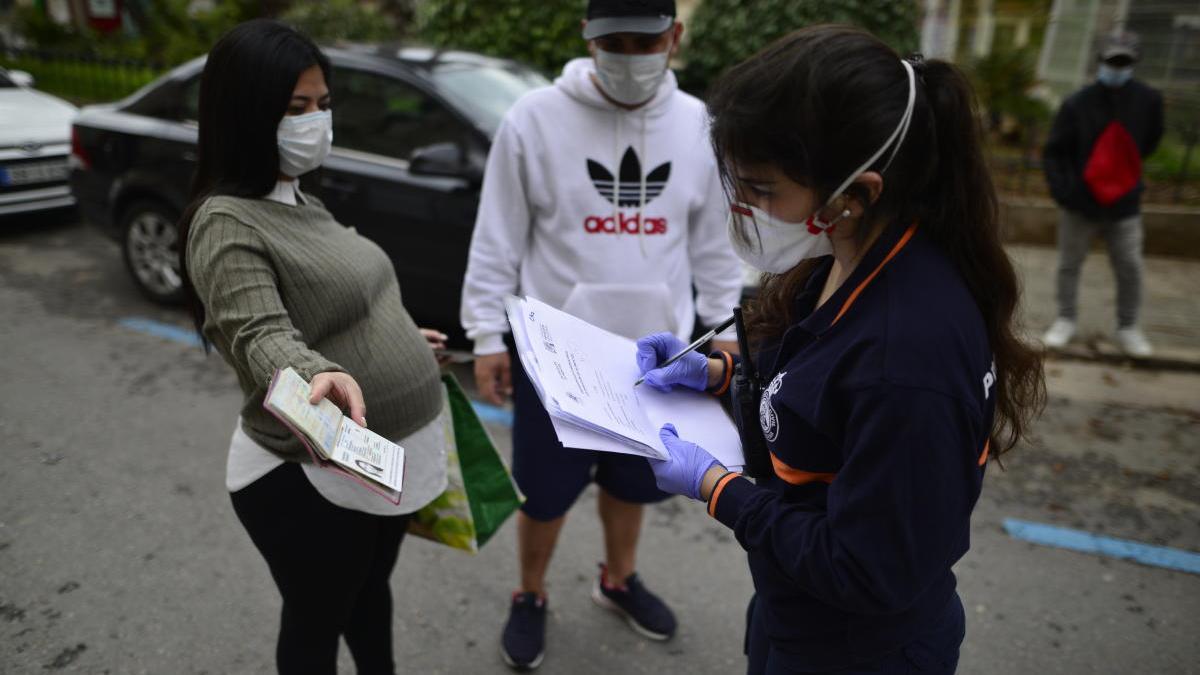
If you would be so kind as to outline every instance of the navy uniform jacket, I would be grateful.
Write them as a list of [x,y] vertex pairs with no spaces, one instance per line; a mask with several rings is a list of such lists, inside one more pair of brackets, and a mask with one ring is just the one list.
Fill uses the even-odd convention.
[[814,272],[794,314],[806,317],[787,331],[780,342],[755,355],[765,384],[759,422],[772,454],[775,475],[757,484],[733,475],[716,484],[708,512],[731,529],[747,552],[763,623],[773,646],[797,669],[827,669],[873,660],[912,641],[942,616],[956,596],[952,566],[969,549],[969,517],[980,492],[994,408],[994,365],[982,315],[954,266],[915,228],[891,227],[875,243],[848,280],[822,307],[812,311],[833,259]]

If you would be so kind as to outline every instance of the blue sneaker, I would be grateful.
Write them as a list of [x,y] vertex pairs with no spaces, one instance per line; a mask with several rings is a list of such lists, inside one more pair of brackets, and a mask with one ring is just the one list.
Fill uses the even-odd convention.
[[621,585],[613,585],[607,578],[606,565],[600,564],[601,571],[592,591],[592,599],[598,605],[615,613],[626,621],[633,630],[650,639],[664,641],[674,636],[677,626],[674,614],[661,599],[646,589],[642,584],[636,573],[632,574]]
[[543,660],[544,654],[546,610],[546,599],[531,592],[517,592],[513,594],[509,617],[502,635],[502,654],[506,665],[518,671],[529,671],[537,668]]

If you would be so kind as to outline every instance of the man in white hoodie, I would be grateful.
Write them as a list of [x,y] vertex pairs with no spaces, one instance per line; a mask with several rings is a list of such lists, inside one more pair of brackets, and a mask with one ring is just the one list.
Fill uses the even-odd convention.
[[[519,367],[514,369],[504,336],[508,329],[503,301],[507,294],[529,295],[631,339],[663,329],[689,339],[697,316],[709,327],[727,319],[739,298],[742,275],[725,233],[728,208],[708,139],[706,111],[700,101],[680,91],[667,63],[678,48],[683,26],[675,21],[674,0],[590,0],[583,32],[592,56],[570,61],[552,87],[531,92],[513,106],[496,134],[488,161],[463,291],[462,322],[474,344],[476,384],[484,398],[497,404],[510,392],[514,399],[513,471],[526,500],[517,519],[521,578],[502,640],[504,659],[516,669],[532,669],[542,661],[546,605],[545,574],[568,509],[591,481],[596,481],[607,554],[592,595],[597,604],[620,613],[637,632],[655,639],[670,639],[677,625],[669,607],[643,586],[634,571],[644,504],[664,499],[645,460],[639,457],[562,448],[534,390]],[[720,347],[733,350],[732,334],[724,334]]]

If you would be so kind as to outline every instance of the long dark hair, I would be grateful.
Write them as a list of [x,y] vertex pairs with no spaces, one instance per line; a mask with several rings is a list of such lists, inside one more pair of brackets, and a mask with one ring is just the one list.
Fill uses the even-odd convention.
[[[816,191],[818,204],[887,140],[904,113],[909,89],[907,75],[898,53],[869,33],[850,27],[820,24],[787,35],[729,71],[715,86],[709,98],[713,142],[727,192],[736,192],[729,165],[774,165],[791,179]],[[1027,434],[1029,424],[1045,404],[1045,389],[1041,354],[1017,337],[1016,313],[1020,292],[1015,271],[1001,244],[997,199],[983,151],[973,91],[963,74],[949,62],[913,59],[918,77],[916,104],[907,137],[884,175],[885,189],[863,215],[862,223],[920,222],[920,228],[955,265],[983,314],[997,370],[997,407],[993,432],[993,455],[1000,456]],[[748,309],[748,328],[756,342],[773,342],[793,323],[792,304],[815,265],[802,264],[785,274],[765,276],[757,299]],[[865,205],[871,203],[861,186],[852,186],[846,193]],[[755,233],[739,229],[734,235],[752,240]],[[891,149],[870,170],[882,170]]]
[[201,79],[199,99],[198,165],[190,191],[190,203],[180,219],[180,265],[183,288],[197,331],[202,333],[205,316],[204,306],[196,294],[187,271],[187,242],[193,218],[200,205],[210,196],[223,195],[258,198],[270,193],[277,181],[280,172],[276,129],[287,110],[300,74],[314,66],[320,67],[328,84],[332,81],[330,61],[309,38],[293,28],[271,20],[259,19],[240,24],[225,34],[210,51]]

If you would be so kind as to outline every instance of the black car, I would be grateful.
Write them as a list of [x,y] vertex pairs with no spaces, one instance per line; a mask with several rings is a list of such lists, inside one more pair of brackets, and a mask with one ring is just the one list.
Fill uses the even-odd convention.
[[[487,150],[505,111],[526,91],[550,84],[541,74],[514,62],[465,52],[374,46],[326,48],[333,66],[334,148],[321,169],[303,178],[304,189],[320,196],[335,217],[378,243],[393,259],[406,307],[418,323],[450,333],[453,347],[467,347],[458,316],[461,288]],[[151,299],[167,303],[181,300],[177,223],[186,202],[196,159],[197,107],[203,57],[180,66],[121,102],[83,108],[73,125],[71,186],[83,217],[107,230],[122,246],[125,262],[138,287]]]

